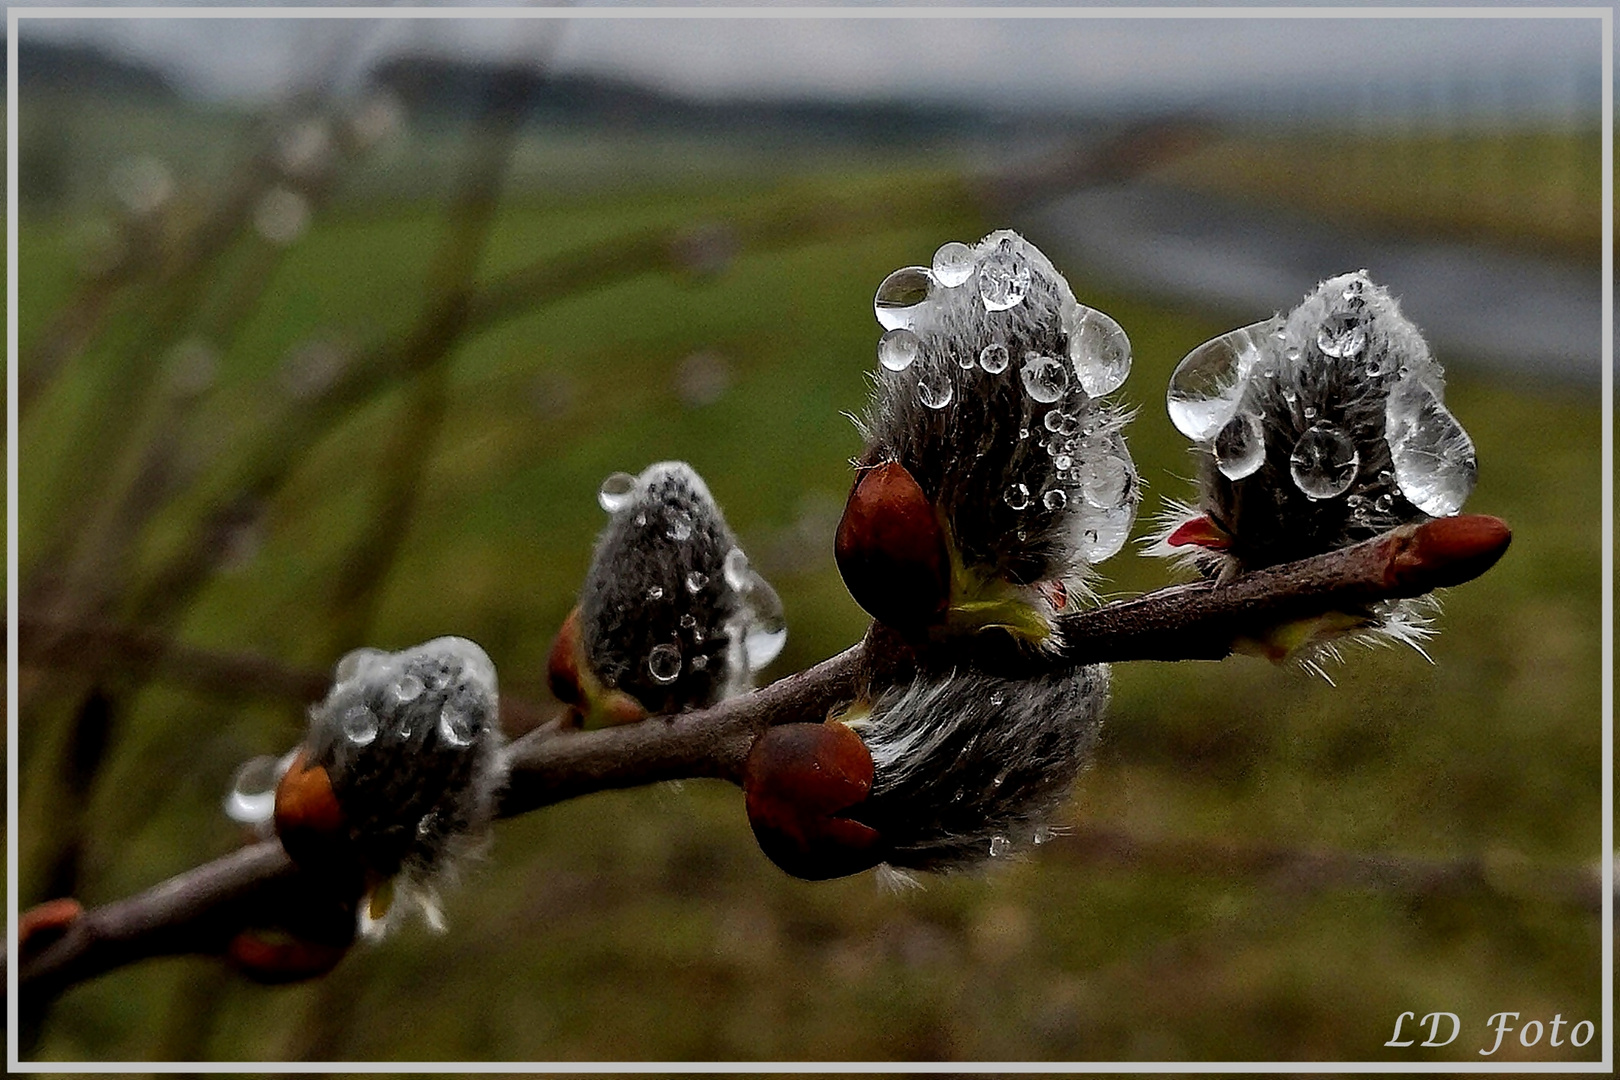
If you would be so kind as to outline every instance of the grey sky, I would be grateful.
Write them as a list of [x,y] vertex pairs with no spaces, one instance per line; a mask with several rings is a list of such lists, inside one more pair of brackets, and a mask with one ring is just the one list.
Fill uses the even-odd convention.
[[[860,20],[833,16],[788,20],[640,19],[537,21],[460,19],[366,24],[365,52],[374,58],[407,49],[537,63],[551,52],[559,69],[611,72],[699,96],[755,95],[963,99],[1004,106],[1150,99],[1187,101],[1212,92],[1253,90],[1278,95],[1324,85],[1364,94],[1395,84],[1482,82],[1512,86],[1519,99],[1567,108],[1579,97],[1594,108],[1601,33],[1596,19],[1302,19],[1274,16],[1256,19],[1200,18],[1196,6],[1180,19],[1132,19],[1125,5],[1117,18],[1073,20],[974,18]],[[143,20],[21,23],[24,43],[34,35],[93,39],[165,67],[196,93],[248,99],[287,91],[314,47],[333,41],[347,23],[300,21]]]

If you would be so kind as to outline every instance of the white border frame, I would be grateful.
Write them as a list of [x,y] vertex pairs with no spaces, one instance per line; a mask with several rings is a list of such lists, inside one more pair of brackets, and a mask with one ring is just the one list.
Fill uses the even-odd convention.
[[15,959],[18,901],[18,32],[20,19],[1595,19],[1602,25],[1602,1059],[1598,1062],[19,1062],[18,978],[15,962],[7,964],[7,1070],[42,1073],[150,1073],[275,1071],[284,1073],[1565,1073],[1614,1071],[1613,409],[1614,412],[1613,7],[658,7],[658,8],[345,7],[11,7],[7,9],[7,955]]

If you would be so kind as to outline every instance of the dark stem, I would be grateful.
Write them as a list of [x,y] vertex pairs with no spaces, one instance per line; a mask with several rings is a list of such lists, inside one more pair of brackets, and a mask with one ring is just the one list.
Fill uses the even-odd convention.
[[[1509,530],[1497,519],[1470,515],[1403,527],[1349,548],[1245,576],[1225,587],[1202,584],[1167,588],[1072,616],[1065,621],[1066,654],[1043,661],[1048,670],[1107,660],[1217,658],[1246,638],[1263,639],[1280,623],[1423,593],[1469,580],[1488,569],[1509,545]],[[737,781],[752,740],[770,724],[822,720],[831,707],[860,695],[876,694],[911,677],[916,662],[912,651],[882,626],[873,625],[862,642],[803,672],[708,709],[587,733],[542,727],[509,746],[512,777],[500,814],[509,817],[580,795],[673,779],[708,777]],[[23,958],[19,978],[34,1007],[70,984],[140,958],[169,953],[215,951],[297,873],[273,840],[231,854],[131,898],[89,911],[70,924],[62,938]],[[1277,861],[1258,857],[1247,864],[1261,871]]]

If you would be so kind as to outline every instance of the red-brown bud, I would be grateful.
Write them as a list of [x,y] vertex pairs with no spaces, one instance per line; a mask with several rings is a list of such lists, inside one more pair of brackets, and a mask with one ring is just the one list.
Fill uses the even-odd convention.
[[745,803],[751,826],[763,852],[784,871],[807,880],[821,880],[856,873],[874,866],[883,859],[879,833],[870,827],[840,813],[865,801],[874,780],[873,758],[861,738],[849,727],[836,721],[819,724],[793,723],[771,727],[755,741],[744,768]]
[[349,945],[318,942],[298,937],[278,928],[248,928],[237,933],[228,944],[226,954],[232,964],[250,978],[265,984],[280,984],[319,976],[333,969],[347,951]]
[[551,691],[561,702],[583,708],[585,696],[580,682],[579,659],[579,607],[572,609],[559,630],[551,648],[548,661],[548,682]]
[[853,598],[873,617],[903,631],[917,631],[937,621],[950,604],[950,563],[946,538],[934,507],[909,471],[896,460],[861,470],[853,486],[836,534],[835,553],[840,572]]
[[83,913],[83,908],[79,901],[71,898],[58,898],[41,903],[19,914],[18,929],[18,955],[24,958],[32,957],[43,951],[60,938]]
[[1505,521],[1488,515],[1464,514],[1433,519],[1416,526],[1409,539],[1397,546],[1392,555],[1389,572],[1392,581],[1419,581],[1425,590],[1461,584],[1482,574],[1496,563],[1510,544],[1511,532]]
[[274,819],[277,833],[285,849],[295,862],[307,868],[326,868],[353,861],[347,822],[325,767],[307,764],[308,750],[302,748],[285,773],[276,791]]

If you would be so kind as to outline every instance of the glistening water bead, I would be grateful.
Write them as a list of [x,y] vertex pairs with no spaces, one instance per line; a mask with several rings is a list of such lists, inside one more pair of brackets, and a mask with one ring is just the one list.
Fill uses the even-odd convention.
[[1392,391],[1386,405],[1386,437],[1393,464],[1395,481],[1404,497],[1421,511],[1434,517],[1456,514],[1473,489],[1478,474],[1475,449],[1467,433],[1428,386],[1415,379],[1408,379]]
[[1011,243],[1004,241],[981,262],[978,268],[978,287],[980,300],[987,311],[1004,311],[1024,301],[1031,283],[1031,271],[1025,258],[1013,249]]
[[438,735],[443,742],[452,747],[459,748],[469,746],[473,740],[475,733],[473,721],[467,714],[447,704],[441,710],[438,726]]
[[988,374],[999,374],[1005,371],[1009,365],[1010,359],[1009,351],[1003,344],[995,343],[983,347],[979,355],[979,365]]
[[598,501],[603,510],[611,514],[627,508],[633,501],[638,482],[636,476],[623,472],[614,472],[604,479],[598,491]]
[[910,328],[917,314],[913,309],[927,301],[933,282],[930,270],[922,267],[904,267],[888,275],[880,285],[874,299],[874,309],[878,322],[887,330]]
[[1292,478],[1300,491],[1315,500],[1332,498],[1344,492],[1354,480],[1360,464],[1359,451],[1347,433],[1336,425],[1324,422],[1314,425],[1298,440],[1291,456],[1290,469]]
[[345,738],[354,745],[360,747],[367,746],[376,739],[378,732],[378,722],[374,713],[368,708],[362,705],[350,707],[345,713],[341,722],[341,728]]
[[1049,404],[1058,401],[1067,390],[1069,378],[1067,370],[1059,361],[1047,356],[1033,355],[1027,359],[1020,372],[1024,387],[1030,398],[1040,403]]
[[881,336],[878,346],[878,358],[883,367],[888,370],[898,372],[908,368],[916,361],[920,348],[920,340],[908,329],[899,328],[889,330]]
[[1216,464],[1220,472],[1230,480],[1240,480],[1256,472],[1264,461],[1264,437],[1260,417],[1254,412],[1240,411],[1220,429],[1214,440],[1213,451]]
[[1173,372],[1167,391],[1167,409],[1175,427],[1189,438],[1202,442],[1212,439],[1236,412],[1250,374],[1261,356],[1260,342],[1281,325],[1274,319],[1229,332],[1202,344],[1187,354]]
[[679,648],[672,644],[661,644],[652,648],[648,656],[647,664],[649,674],[655,682],[665,685],[672,683],[679,677],[682,661]]
[[1029,489],[1024,483],[1014,483],[1005,490],[1003,500],[1008,507],[1016,511],[1024,510],[1029,504]]
[[933,409],[942,409],[951,402],[953,395],[953,389],[951,381],[947,373],[942,370],[927,371],[919,381],[918,386],[919,400],[927,407]]
[[1116,321],[1102,312],[1085,307],[1077,319],[1067,319],[1069,337],[1068,350],[1070,360],[1082,389],[1091,397],[1101,396],[1119,388],[1130,374],[1132,357],[1128,337]]
[[1366,343],[1366,332],[1359,317],[1341,315],[1328,319],[1318,332],[1317,341],[1318,348],[1327,356],[1335,358],[1353,359],[1363,351]]
[[932,271],[936,280],[945,287],[953,288],[965,283],[974,271],[974,258],[971,247],[962,243],[953,241],[943,244],[936,252],[932,261]]

